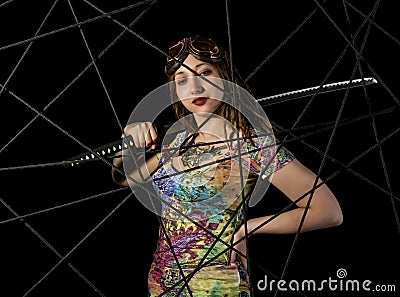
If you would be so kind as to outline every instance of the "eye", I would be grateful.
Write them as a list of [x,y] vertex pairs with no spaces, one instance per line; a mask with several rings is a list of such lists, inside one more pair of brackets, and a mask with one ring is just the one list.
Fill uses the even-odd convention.
[[177,79],[176,82],[177,85],[184,85],[187,81],[187,79],[185,78],[180,78],[182,79]]
[[214,71],[210,70],[206,69],[206,70],[200,72],[201,77],[202,76],[208,76],[209,75]]

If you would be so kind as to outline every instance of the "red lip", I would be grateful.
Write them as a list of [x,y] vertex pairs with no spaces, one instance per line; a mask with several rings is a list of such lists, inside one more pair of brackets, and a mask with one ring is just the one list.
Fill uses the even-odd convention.
[[205,104],[208,98],[206,97],[199,97],[195,98],[192,100],[192,104],[197,105],[195,106],[200,106]]

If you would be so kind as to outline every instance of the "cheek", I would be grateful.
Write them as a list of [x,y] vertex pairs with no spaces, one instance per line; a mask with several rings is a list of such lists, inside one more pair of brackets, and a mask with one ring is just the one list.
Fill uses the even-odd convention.
[[217,99],[220,101],[223,101],[224,99],[224,86],[222,80],[218,78],[211,78],[210,81],[215,85],[211,85],[208,89],[209,94],[209,97]]
[[219,100],[213,99],[209,99],[210,104],[212,105],[213,109],[215,109],[220,105],[221,101]]
[[178,86],[175,90],[176,97],[175,98],[175,102],[180,102],[187,110],[190,103],[191,99],[186,99],[190,97],[185,93],[184,88],[178,88]]
[[185,97],[182,90],[179,88],[177,88],[176,91],[177,97],[179,101],[184,101],[181,99]]
[[190,99],[182,99],[184,100],[180,99],[179,100],[183,105],[185,107],[188,109],[188,106],[189,108],[191,102]]
[[190,97],[190,88],[189,88],[186,86],[176,86],[176,90],[177,98],[181,101],[185,101],[185,99]]

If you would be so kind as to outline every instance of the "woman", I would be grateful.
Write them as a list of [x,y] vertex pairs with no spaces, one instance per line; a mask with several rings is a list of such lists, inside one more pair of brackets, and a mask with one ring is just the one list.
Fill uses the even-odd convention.
[[[169,49],[169,56],[165,69],[170,85],[174,109],[182,129],[171,142],[163,145],[161,151],[141,157],[124,158],[125,175],[121,175],[122,158],[115,158],[112,174],[115,182],[121,185],[136,187],[144,180],[151,178],[155,191],[162,203],[159,238],[148,277],[149,296],[250,296],[250,281],[247,272],[246,235],[267,233],[286,234],[298,232],[300,226],[302,232],[340,225],[342,221],[342,214],[339,204],[330,189],[284,147],[275,147],[268,122],[261,113],[255,112],[249,117],[247,111],[256,111],[255,100],[243,100],[241,96],[230,96],[235,93],[235,86],[247,90],[236,70],[230,63],[226,52],[210,39],[196,36],[183,39]],[[266,179],[290,199],[298,206],[275,217],[267,216],[246,220],[246,210],[260,176]],[[132,123],[125,127],[124,136],[132,136],[135,146],[156,151],[160,146],[156,127],[151,122]]]

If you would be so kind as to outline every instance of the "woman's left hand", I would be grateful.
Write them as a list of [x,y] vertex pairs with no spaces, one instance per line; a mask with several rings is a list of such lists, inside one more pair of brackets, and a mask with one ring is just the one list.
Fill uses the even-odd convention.
[[247,241],[245,237],[246,235],[245,225],[242,225],[237,231],[235,234],[232,242],[234,250],[232,250],[230,262],[234,263],[238,260],[240,260],[243,265],[246,269],[247,271],[247,256],[246,258],[247,252]]

